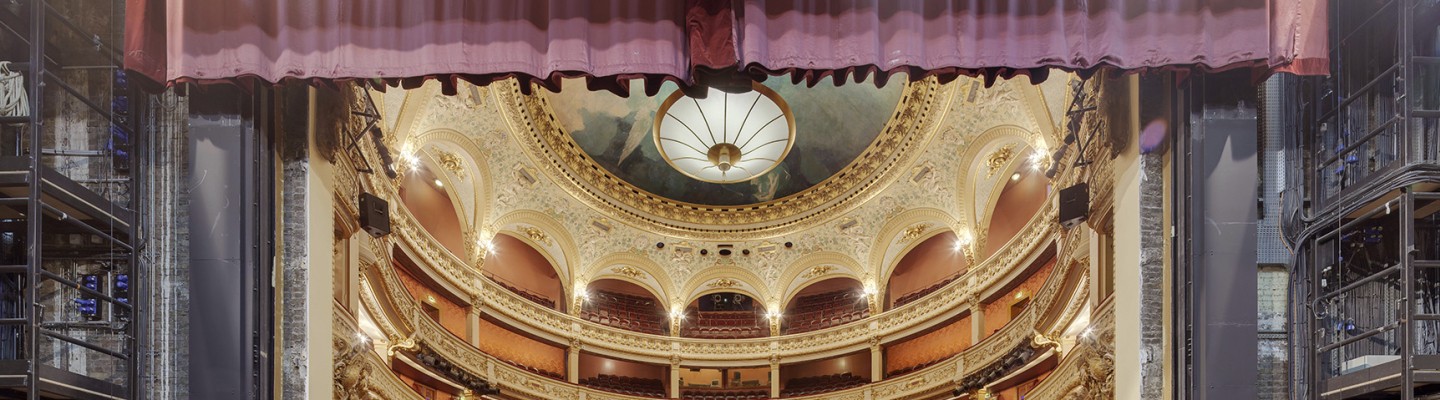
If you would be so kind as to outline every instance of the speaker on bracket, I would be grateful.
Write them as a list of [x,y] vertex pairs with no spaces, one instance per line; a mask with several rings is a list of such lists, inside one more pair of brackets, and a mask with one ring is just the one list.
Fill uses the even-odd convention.
[[1089,203],[1088,184],[1084,183],[1079,183],[1067,188],[1061,189],[1058,195],[1059,207],[1058,218],[1061,225],[1067,229],[1071,228],[1084,222],[1088,217]]
[[388,212],[388,202],[370,193],[361,193],[359,196],[359,202],[358,207],[360,224],[363,229],[373,237],[377,238],[391,233],[391,224]]

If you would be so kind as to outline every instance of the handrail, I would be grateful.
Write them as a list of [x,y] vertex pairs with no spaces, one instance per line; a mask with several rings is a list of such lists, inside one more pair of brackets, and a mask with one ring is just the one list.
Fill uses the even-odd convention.
[[[1061,290],[1068,287],[1067,283],[1076,279],[1076,286],[1083,282],[1087,273],[1071,265],[1058,266],[1035,296],[1034,304],[994,335],[966,350],[966,365],[985,365],[996,355],[983,353],[1005,353],[994,349],[1013,345],[1029,338],[1042,313],[1051,311]],[[716,357],[722,354],[693,354],[695,349],[684,344],[678,345],[679,351],[674,351],[676,341],[715,342],[711,340],[688,340],[684,338],[663,338],[656,335],[646,335],[658,339],[651,342],[642,342],[637,346],[652,350],[650,354],[635,354],[642,358],[654,358],[655,364],[670,360],[671,355],[679,355],[687,361],[719,360],[742,361],[752,364],[768,364],[768,354],[777,354],[790,361],[802,352],[785,350],[793,345],[820,345],[814,341],[793,341],[779,347],[779,354],[771,347],[777,343],[772,340],[737,340],[720,342],[723,348],[738,348],[747,352],[735,357]],[[457,337],[429,318],[420,318],[418,301],[406,295],[394,271],[382,268],[372,268],[380,278],[379,289],[374,282],[368,287],[375,291],[381,290],[390,296],[390,302],[402,318],[418,331],[425,331],[425,327],[431,327],[436,333],[428,336],[431,340],[452,342],[452,350],[458,351],[471,350],[478,354],[478,349]],[[595,341],[581,328],[580,332],[565,331],[553,336],[568,338],[574,344],[590,347],[606,343]],[[564,320],[602,327],[602,325],[563,315]],[[875,334],[865,327],[865,334],[860,334],[861,339]],[[512,301],[528,303],[521,298]],[[860,342],[861,348],[868,343]],[[627,348],[614,348],[623,351]]]
[[[634,399],[629,396],[573,385],[525,371],[498,360],[448,332],[437,322],[418,313],[418,300],[401,293],[404,289],[393,270],[374,265],[365,281],[378,277],[380,282],[370,282],[362,295],[366,308],[378,306],[380,293],[388,293],[396,313],[392,315],[378,309],[369,310],[383,329],[399,328],[401,322],[413,327],[409,332],[387,332],[393,337],[412,337],[471,373],[489,380],[494,385],[532,398],[575,399],[583,395],[589,399]],[[975,360],[984,360],[989,358],[977,357],[975,353],[995,351],[987,347],[973,346],[959,354],[910,374],[852,389],[795,398],[863,399],[868,391],[875,398],[892,398],[919,393],[948,390],[953,384],[953,378],[962,368],[972,370],[989,364],[974,364]],[[1078,275],[1077,287],[1084,287],[1086,272],[1072,264],[1059,265],[1035,298],[1036,307],[1028,308],[1017,321],[1040,322],[1038,317],[1058,307],[1065,308],[1074,301],[1088,301],[1082,290],[1069,291],[1069,298],[1062,302],[1058,294],[1066,285],[1069,276]],[[1032,325],[1017,329],[1021,324],[1012,321],[1002,332],[991,336],[1013,339],[1002,341],[1010,346],[1023,345],[1030,335],[1010,335],[1009,332],[1033,332],[1037,327]],[[754,359],[757,364],[768,363],[765,358]],[[750,355],[764,357],[769,353],[763,352]],[[991,343],[1001,343],[1000,339],[992,339]],[[571,343],[584,347],[584,343]]]
[[[439,259],[415,259],[418,267],[438,271],[441,278],[452,279],[458,275],[473,275],[465,286],[451,280],[452,285],[478,292],[468,297],[478,301],[477,305],[493,313],[501,314],[556,338],[579,337],[589,346],[633,355],[658,362],[669,358],[678,344],[682,358],[719,361],[745,359],[750,355],[770,352],[772,343],[778,345],[782,357],[800,357],[806,353],[825,352],[854,347],[859,348],[872,336],[885,337],[915,326],[916,320],[931,320],[938,315],[958,313],[961,297],[977,295],[999,284],[1005,273],[1029,261],[1049,243],[1057,230],[1055,224],[1031,224],[1013,238],[1004,248],[941,289],[909,304],[849,323],[814,331],[778,336],[718,341],[696,338],[672,337],[628,331],[593,322],[540,306],[502,289],[473,269],[449,271],[460,263],[453,258],[440,257],[451,253],[422,249],[427,244],[434,244],[412,237],[420,233],[418,229],[400,227],[395,244],[408,248],[412,254],[435,256]],[[1048,204],[1031,219],[1053,218],[1055,210],[1052,204]],[[881,327],[879,332],[869,330],[871,321]]]

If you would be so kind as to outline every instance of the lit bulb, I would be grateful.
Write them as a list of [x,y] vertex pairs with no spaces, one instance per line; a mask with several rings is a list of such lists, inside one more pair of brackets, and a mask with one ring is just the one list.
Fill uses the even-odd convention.
[[437,187],[442,188],[445,186],[444,185],[442,181],[438,179],[435,179],[434,181],[434,185]]
[[732,162],[729,150],[727,147],[723,147],[719,150],[719,154],[717,158],[717,166],[722,172],[726,172],[732,167]]
[[1021,176],[1022,175],[1018,172],[1014,172],[1016,173],[1013,173],[1010,179],[1012,180],[1010,181],[1016,181],[1020,180]]

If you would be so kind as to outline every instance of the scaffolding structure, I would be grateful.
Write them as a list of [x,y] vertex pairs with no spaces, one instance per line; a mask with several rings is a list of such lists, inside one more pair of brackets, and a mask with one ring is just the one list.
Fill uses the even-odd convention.
[[0,4],[0,60],[11,61],[10,68],[24,75],[29,106],[28,115],[0,117],[0,232],[0,361],[0,397],[36,399],[131,399],[141,397],[139,352],[144,316],[145,272],[137,256],[138,231],[135,207],[140,204],[136,148],[148,98],[130,85],[123,70],[121,51],[116,47],[123,30],[124,1],[9,0]]
[[1316,399],[1433,398],[1440,392],[1440,217],[1440,81],[1440,0],[1387,0],[1379,1],[1335,1],[1330,4],[1331,77],[1294,80],[1289,87],[1298,101],[1284,107],[1295,133],[1285,139],[1291,177],[1285,192],[1285,230],[1289,242],[1295,245],[1291,283],[1291,323],[1292,398]]

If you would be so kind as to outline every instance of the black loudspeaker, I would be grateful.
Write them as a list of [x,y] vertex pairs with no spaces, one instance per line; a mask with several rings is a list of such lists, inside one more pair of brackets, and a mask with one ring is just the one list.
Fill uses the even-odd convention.
[[361,193],[359,197],[359,218],[361,227],[373,237],[380,237],[389,234],[391,230],[391,225],[388,213],[388,202],[370,193]]
[[1088,218],[1089,202],[1088,184],[1084,183],[1080,183],[1073,186],[1062,189],[1059,193],[1059,222],[1065,228],[1071,228],[1083,222]]

